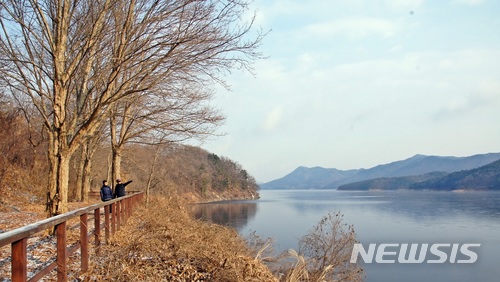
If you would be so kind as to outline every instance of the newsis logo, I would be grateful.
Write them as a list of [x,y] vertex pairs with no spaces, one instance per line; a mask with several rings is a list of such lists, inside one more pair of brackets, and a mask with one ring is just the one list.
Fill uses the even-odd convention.
[[373,262],[382,264],[399,263],[411,263],[415,264],[422,263],[436,264],[450,262],[448,263],[470,264],[476,262],[478,258],[475,249],[480,247],[481,244],[454,244],[438,243],[434,244],[416,243],[411,244],[404,243],[400,244],[396,243],[380,244],[369,244],[367,251],[362,244],[356,243],[353,247],[350,263],[357,263],[359,255],[365,263],[371,263]]

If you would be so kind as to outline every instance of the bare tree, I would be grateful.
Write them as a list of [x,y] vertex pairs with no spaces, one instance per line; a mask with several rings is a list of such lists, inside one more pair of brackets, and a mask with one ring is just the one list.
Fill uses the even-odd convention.
[[29,98],[42,116],[49,140],[48,158],[50,170],[47,197],[47,208],[49,216],[65,212],[68,198],[69,160],[80,145],[100,127],[117,103],[134,100],[138,93],[160,90],[164,86],[181,81],[203,83],[214,80],[223,83],[222,75],[233,68],[249,68],[252,61],[261,56],[256,50],[264,34],[258,33],[248,39],[252,29],[253,21],[239,26],[243,14],[249,6],[244,0],[212,0],[207,1],[185,0],[178,1],[132,0],[5,0],[0,2],[0,66],[1,78],[12,91]]
[[123,147],[128,143],[135,143],[151,145],[179,142],[192,138],[200,139],[213,134],[215,129],[225,118],[207,104],[211,97],[211,93],[198,87],[189,86],[178,89],[160,89],[154,92],[143,93],[134,100],[129,100],[116,105],[114,112],[110,119],[111,144],[113,153],[112,172],[113,181],[120,177],[121,169],[121,162]]
[[305,257],[300,256],[302,271],[292,271],[291,274],[303,273],[307,273],[308,281],[362,281],[362,270],[359,265],[350,263],[350,258],[353,244],[357,242],[355,236],[355,232],[353,226],[343,223],[343,214],[339,212],[333,214],[330,213],[322,218],[319,223],[310,230],[311,231],[299,240],[299,253]]
[[[134,160],[133,162],[137,168],[138,168],[147,176],[145,180],[146,184],[145,186],[146,198],[146,205],[149,206],[150,200],[151,189],[156,188],[160,181],[157,176],[157,170],[158,160],[161,156],[163,147],[169,146],[161,143],[157,143],[159,144],[154,145],[154,153],[150,150],[144,151],[152,154],[152,156],[146,156],[146,160],[144,164],[144,160],[137,162]],[[139,162],[143,163],[142,166]]]

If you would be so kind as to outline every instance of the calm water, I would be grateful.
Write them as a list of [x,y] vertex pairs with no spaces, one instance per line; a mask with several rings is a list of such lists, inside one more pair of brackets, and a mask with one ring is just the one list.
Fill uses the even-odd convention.
[[[344,222],[354,225],[358,239],[367,250],[369,243],[450,243],[480,243],[480,247],[471,249],[479,256],[474,264],[458,264],[454,263],[434,264],[423,263],[419,264],[363,264],[367,282],[398,281],[500,281],[500,192],[478,192],[472,193],[395,191],[381,192],[344,192],[328,190],[299,190],[287,191],[269,190],[260,192],[262,199],[253,201],[234,201],[200,205],[195,209],[196,216],[210,219],[222,224],[233,226],[244,236],[254,231],[263,238],[271,237],[276,240],[275,249],[282,251],[291,248],[297,249],[297,241],[327,213],[341,211],[344,215]],[[427,259],[436,259],[428,253]]]

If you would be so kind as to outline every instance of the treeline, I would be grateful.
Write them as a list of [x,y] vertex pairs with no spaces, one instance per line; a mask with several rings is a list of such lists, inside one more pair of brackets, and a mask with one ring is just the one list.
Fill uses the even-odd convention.
[[429,180],[415,183],[409,187],[412,189],[421,190],[426,189],[450,191],[451,190],[500,190],[500,160],[499,160],[478,168],[451,173],[443,176],[430,179]]
[[[131,179],[137,179],[144,190],[148,185],[152,193],[170,194],[175,193],[191,201],[203,201],[229,199],[250,199],[258,197],[258,186],[255,179],[238,163],[225,157],[216,155],[198,147],[183,145],[172,145],[155,148],[136,145],[129,148],[123,164],[123,169]],[[131,189],[139,186],[131,185]],[[97,176],[98,168],[95,173]]]
[[31,130],[28,126],[22,111],[15,108],[0,92],[0,206],[10,205],[21,202],[26,203],[42,202],[46,191],[48,166],[46,161],[47,143],[43,141],[43,137],[40,131]]
[[448,174],[445,172],[432,172],[430,173],[413,176],[391,177],[387,177],[371,179],[362,181],[345,184],[338,187],[338,190],[391,190],[410,189],[415,183],[424,182],[428,180],[441,177]]
[[[232,160],[209,152],[199,147],[171,143],[152,145],[137,144],[127,146],[123,153],[122,175],[124,179],[135,180],[127,189],[144,191],[148,189],[153,193],[167,195],[175,193],[191,201],[204,201],[226,199],[257,198],[258,194],[256,181],[241,165]],[[0,165],[0,206],[10,206],[22,203],[32,203],[45,204],[49,171],[47,163],[48,142],[40,127],[36,130],[30,127],[21,109],[15,107],[11,101],[0,95]],[[97,145],[88,169],[88,191],[82,191],[79,185],[83,173],[80,166],[83,150],[78,151],[70,164],[68,193],[70,201],[80,201],[85,199],[89,191],[99,192],[102,180],[110,179],[112,162],[110,143],[104,140]]]
[[401,189],[424,190],[437,190],[442,191],[465,190],[500,190],[500,160],[499,160],[475,169],[465,170],[450,173],[442,172],[434,172],[421,175],[400,177],[392,177],[378,178],[357,182],[347,184],[339,186],[338,190],[392,190]]

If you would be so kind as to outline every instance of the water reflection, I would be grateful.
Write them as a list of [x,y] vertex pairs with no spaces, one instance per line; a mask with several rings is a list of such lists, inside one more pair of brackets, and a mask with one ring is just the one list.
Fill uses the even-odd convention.
[[[357,208],[372,209],[376,209],[382,212],[401,215],[415,220],[431,218],[433,219],[442,218],[448,218],[456,216],[467,216],[484,218],[493,218],[497,219],[500,215],[500,205],[498,204],[499,192],[465,192],[465,193],[417,191],[350,192],[312,190],[310,191],[297,191],[289,193],[288,196],[292,207],[298,211],[319,212],[329,209],[333,209],[342,210],[351,206],[357,206]],[[300,193],[300,201],[295,200]]]
[[[275,211],[279,209],[280,203],[286,203],[294,213],[301,214],[307,213],[324,214],[334,211],[363,210],[392,215],[391,217],[401,216],[413,221],[419,221],[447,219],[463,216],[474,218],[497,220],[500,216],[500,207],[499,203],[500,193],[496,192],[488,192],[466,193],[407,191],[370,191],[354,192],[350,191],[298,190],[279,191],[280,195],[274,195],[273,199],[264,199],[253,201],[226,201],[211,203],[190,205],[189,209],[192,216],[198,219],[210,220],[215,223],[232,227],[240,231],[255,217],[260,205],[273,205]],[[264,191],[270,193],[274,191]]]
[[192,216],[197,219],[208,220],[223,225],[229,226],[239,231],[247,225],[249,221],[254,218],[258,210],[258,207],[256,203],[252,201],[224,201],[224,202],[190,205],[188,209]]

